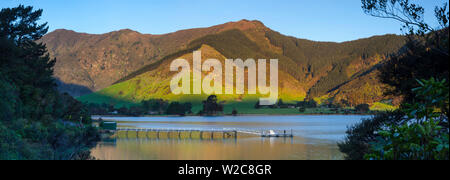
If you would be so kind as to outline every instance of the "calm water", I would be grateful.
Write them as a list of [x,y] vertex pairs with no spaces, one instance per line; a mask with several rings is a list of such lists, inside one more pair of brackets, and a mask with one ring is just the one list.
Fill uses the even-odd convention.
[[347,127],[360,121],[369,116],[351,115],[315,115],[307,116],[304,115],[300,116],[258,116],[216,117],[101,117],[105,120],[113,120],[117,121],[119,127],[153,128],[172,129],[192,129],[209,130],[214,129],[233,130],[255,132],[259,132],[269,130],[275,130],[293,132],[295,138],[269,138],[253,137],[233,139],[206,140],[174,139],[152,139],[120,138],[99,143],[97,147],[92,150],[92,154],[98,159],[130,159],[171,160],[175,159],[190,160],[198,160],[202,159],[211,160],[252,160],[259,159],[263,160],[280,159],[342,159],[343,155],[339,151],[336,143],[344,138]]

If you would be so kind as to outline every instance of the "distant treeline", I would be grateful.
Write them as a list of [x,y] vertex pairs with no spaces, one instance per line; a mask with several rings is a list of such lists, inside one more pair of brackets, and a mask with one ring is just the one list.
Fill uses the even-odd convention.
[[123,107],[117,108],[113,105],[107,104],[105,103],[101,104],[97,104],[93,103],[87,104],[88,110],[89,108],[90,113],[97,115],[127,115],[131,116],[152,115],[182,115],[191,114],[192,105],[193,104],[189,103],[169,102],[165,100],[159,99],[153,99],[149,100],[143,101],[140,104],[128,107]]
[[[192,111],[192,103],[187,102],[185,103],[175,102],[170,102],[166,100],[160,99],[152,99],[143,101],[137,105],[132,106],[128,107],[122,107],[118,108],[113,105],[104,103],[102,104],[96,104],[94,103],[86,104],[90,113],[97,115],[126,115],[131,116],[154,115],[179,115],[181,116],[194,114]],[[203,103],[203,109],[195,114],[198,115],[215,115],[223,113],[223,105],[217,102],[217,97],[214,95],[210,95]]]
[[[132,116],[155,115],[180,115],[178,116],[192,115],[209,116],[220,115],[224,113],[224,104],[218,102],[217,96],[212,95],[202,102],[202,110],[195,112],[192,111],[193,104],[189,102],[182,103],[174,101],[173,103],[162,99],[152,99],[143,101],[136,105],[125,107],[115,107],[114,105],[105,103],[101,104],[91,103],[85,105],[88,109],[90,114],[101,115],[121,115]],[[353,108],[345,107],[338,104],[326,103],[328,104],[319,104],[313,100],[309,100],[299,101],[295,103],[284,103],[282,99],[279,99],[277,103],[273,105],[265,106],[259,104],[259,101],[255,103],[254,109],[262,109],[266,108],[271,109],[298,109],[300,113],[305,113],[307,109],[329,109],[329,111],[336,113],[343,113],[347,114],[358,113],[366,113],[370,112],[369,104],[362,104],[358,105]],[[237,115],[240,110],[235,108],[231,111],[231,115]]]
[[316,100],[311,99],[307,99],[303,101],[299,101],[293,104],[294,103],[284,103],[282,99],[279,99],[277,103],[273,105],[264,106],[260,105],[259,101],[254,105],[255,109],[267,108],[276,109],[296,108],[299,109],[299,112],[302,113],[306,112],[306,109],[313,109],[328,108],[335,112],[335,113],[339,113],[341,109],[342,110],[347,114],[354,113],[368,113],[370,110],[370,105],[368,104],[360,104],[356,106],[353,108],[349,108],[349,106],[345,106],[340,104],[328,103],[320,104],[315,101]]

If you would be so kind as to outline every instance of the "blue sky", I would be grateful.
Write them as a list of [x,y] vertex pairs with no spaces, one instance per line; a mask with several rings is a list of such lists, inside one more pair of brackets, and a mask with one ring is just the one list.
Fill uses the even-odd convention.
[[[399,23],[393,20],[374,18],[363,13],[360,0],[189,0],[65,0],[0,0],[0,8],[13,7],[19,4],[30,5],[45,10],[41,20],[49,23],[50,31],[62,28],[82,32],[97,34],[128,28],[147,34],[162,34],[184,29],[210,26],[243,19],[260,20],[268,27],[283,34],[318,41],[329,41],[340,42],[389,33],[401,34]],[[442,4],[448,0],[412,0],[423,5],[426,10],[426,19],[434,25],[435,21],[433,14],[434,6]]]

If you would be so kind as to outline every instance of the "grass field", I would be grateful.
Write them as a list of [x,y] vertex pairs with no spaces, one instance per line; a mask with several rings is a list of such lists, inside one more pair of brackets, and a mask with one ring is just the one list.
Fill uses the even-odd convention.
[[[253,95],[247,95],[241,98],[241,100],[237,101],[235,96],[231,97],[226,95],[218,95],[218,99],[224,104],[224,110],[223,115],[231,114],[234,109],[237,110],[238,114],[244,115],[253,114],[281,115],[302,114],[345,114],[352,110],[352,108],[335,109],[331,108],[308,108],[303,112],[299,112],[298,108],[265,108],[255,109],[255,105],[258,101],[259,96]],[[100,94],[102,93],[93,93],[78,98],[78,100],[84,102],[100,104],[104,103],[109,104],[113,104],[117,108],[124,107],[128,107],[140,105],[140,103],[134,102],[127,99],[122,99]],[[188,96],[175,96],[171,97],[170,101],[177,101],[183,103],[188,102],[192,103],[192,113],[197,114],[202,108],[202,101],[206,99],[208,95],[192,95]],[[371,111],[382,111],[395,110],[396,107],[384,103],[378,102],[371,105],[370,108]],[[296,100],[289,99],[287,96],[285,101],[283,98],[284,103],[296,104]],[[327,97],[321,97],[319,101],[324,101]]]

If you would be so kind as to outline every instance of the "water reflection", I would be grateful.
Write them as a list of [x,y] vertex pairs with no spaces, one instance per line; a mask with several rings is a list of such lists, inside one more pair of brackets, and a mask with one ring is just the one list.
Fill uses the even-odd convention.
[[180,159],[185,160],[258,160],[320,159],[341,159],[342,155],[337,149],[335,145],[329,143],[317,141],[313,141],[296,137],[294,138],[265,138],[255,137],[253,138],[241,138],[236,140],[232,139],[212,140],[172,139],[147,139],[143,138],[125,139],[118,139],[111,141],[105,141],[100,143],[92,152],[97,159],[141,160],[145,159],[156,160],[176,160]]
[[173,118],[162,117],[160,118],[132,118],[128,117],[116,118],[109,118],[116,120],[121,127],[153,128],[181,128],[216,129],[265,130],[269,129],[284,130],[293,129],[295,137],[291,138],[263,138],[254,136],[225,139],[220,138],[216,139],[164,138],[160,139],[154,138],[120,138],[108,141],[101,142],[97,147],[92,150],[92,154],[98,159],[139,160],[147,159],[152,160],[261,160],[286,160],[309,159],[342,159],[343,155],[339,152],[336,142],[342,139],[345,135],[345,131],[348,126],[361,120],[365,116],[272,116],[258,117],[235,117],[209,118],[195,117]]

